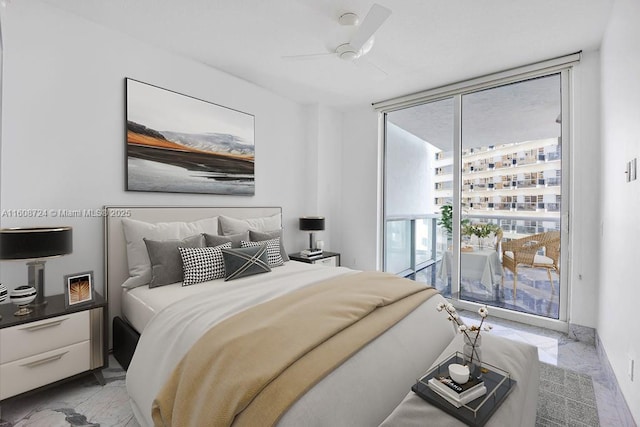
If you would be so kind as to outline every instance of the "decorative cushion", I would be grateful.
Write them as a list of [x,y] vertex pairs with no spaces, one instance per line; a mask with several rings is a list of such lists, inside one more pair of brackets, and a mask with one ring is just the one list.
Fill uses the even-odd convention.
[[270,267],[274,267],[282,265],[284,262],[281,256],[280,251],[280,238],[275,238],[261,242],[243,241],[241,243],[241,248],[253,247],[257,247],[265,244],[267,248],[267,260]]
[[145,244],[147,248],[151,266],[151,280],[148,285],[151,288],[183,281],[183,263],[178,247],[197,248],[205,247],[205,240],[202,234],[198,234],[181,240],[169,240],[159,241],[143,238]]
[[222,251],[226,249],[231,249],[231,243],[228,242],[224,244],[216,247],[191,248],[178,247],[184,266],[184,273],[183,286],[187,286],[211,280],[222,278],[225,276],[225,269]]
[[545,265],[553,265],[554,262],[553,259],[543,255],[535,255],[534,260],[534,264]]
[[[553,259],[543,255],[538,255],[537,253],[534,257],[534,264],[543,265],[548,265],[552,266],[554,263]],[[503,255],[509,258],[514,259],[514,255],[512,251],[505,251]]]
[[278,230],[266,231],[262,232],[253,230],[249,230],[249,236],[251,241],[264,241],[276,238],[280,238],[280,254],[284,262],[289,261],[290,259],[284,247],[283,240],[283,229],[276,229]]
[[256,274],[270,272],[271,270],[268,264],[267,255],[267,245],[259,245],[261,246],[236,249],[222,249],[224,261],[225,275],[225,281],[227,281]]
[[237,234],[222,236],[217,235],[213,235],[205,233],[204,235],[206,246],[210,246],[213,247],[221,245],[225,243],[230,242],[232,248],[241,248],[241,240],[250,240],[248,231],[247,231]]
[[224,236],[237,234],[251,230],[261,231],[276,230],[281,228],[281,214],[279,213],[271,216],[245,219],[238,219],[220,215],[219,220],[220,230]]
[[129,288],[146,285],[151,281],[151,264],[143,238],[155,240],[181,239],[198,234],[204,233],[217,234],[218,228],[218,217],[213,217],[191,222],[175,222],[151,223],[125,218],[121,219],[126,243],[129,272],[129,278],[121,286]]

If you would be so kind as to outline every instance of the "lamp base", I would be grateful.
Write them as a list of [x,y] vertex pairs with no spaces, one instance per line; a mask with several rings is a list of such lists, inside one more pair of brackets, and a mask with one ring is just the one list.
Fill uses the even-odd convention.
[[15,316],[21,316],[30,314],[34,311],[30,308],[27,307],[29,306],[19,306],[19,310],[14,313]]
[[27,263],[28,269],[28,284],[36,289],[36,297],[29,305],[29,307],[37,309],[42,308],[48,303],[45,299],[44,288],[44,284],[45,260],[39,259]]

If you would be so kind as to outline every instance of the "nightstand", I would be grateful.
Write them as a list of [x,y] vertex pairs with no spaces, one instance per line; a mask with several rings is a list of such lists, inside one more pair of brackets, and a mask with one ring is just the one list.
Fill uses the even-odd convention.
[[296,261],[314,264],[318,264],[322,265],[335,267],[340,266],[340,254],[333,252],[324,251],[321,255],[310,258],[302,257],[300,253],[289,254],[289,258]]
[[0,367],[0,401],[64,379],[92,372],[100,383],[104,385],[101,369],[108,366],[106,333],[107,317],[107,304],[103,297],[96,293],[94,301],[82,305],[65,308],[64,295],[46,296],[47,304],[28,315],[19,317],[13,315],[16,310],[15,304],[0,304]]

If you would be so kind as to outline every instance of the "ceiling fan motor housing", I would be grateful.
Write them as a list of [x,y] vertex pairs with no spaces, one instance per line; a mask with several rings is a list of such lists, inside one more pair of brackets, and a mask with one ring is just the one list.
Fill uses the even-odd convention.
[[336,48],[336,53],[341,59],[349,61],[356,59],[362,55],[362,51],[356,49],[348,43],[346,43],[341,45]]
[[338,20],[341,25],[348,26],[354,26],[359,24],[359,17],[356,13],[348,12],[341,15]]

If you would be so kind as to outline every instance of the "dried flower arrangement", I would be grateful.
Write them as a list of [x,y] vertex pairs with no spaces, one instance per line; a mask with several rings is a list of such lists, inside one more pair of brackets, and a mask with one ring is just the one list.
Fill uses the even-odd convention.
[[[478,313],[481,317],[480,325],[467,326],[461,319],[454,306],[450,303],[445,304],[441,302],[437,305],[436,309],[440,312],[444,310],[448,315],[448,320],[455,322],[458,332],[463,333],[472,347],[471,357],[469,363],[473,364],[474,355],[477,354],[476,349],[481,330],[490,331],[493,327],[489,325],[484,325],[485,320],[489,313],[486,305],[479,308]],[[477,332],[474,334],[470,334],[470,332]]]

